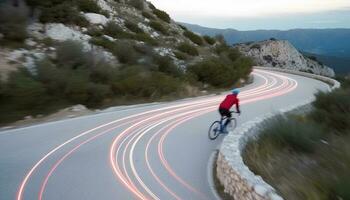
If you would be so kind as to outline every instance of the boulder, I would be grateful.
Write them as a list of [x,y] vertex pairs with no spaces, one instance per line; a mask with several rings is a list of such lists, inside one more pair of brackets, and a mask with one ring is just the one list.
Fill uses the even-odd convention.
[[85,13],[84,16],[91,24],[100,25],[105,25],[108,21],[108,20],[104,15],[93,13]]

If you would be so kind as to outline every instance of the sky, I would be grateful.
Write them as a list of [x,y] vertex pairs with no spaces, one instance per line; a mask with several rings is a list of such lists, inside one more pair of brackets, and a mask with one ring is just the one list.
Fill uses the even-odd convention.
[[181,22],[191,23],[214,28],[232,28],[240,30],[275,29],[284,30],[298,28],[350,28],[350,0],[149,0],[158,8],[164,10],[171,15],[174,20]]

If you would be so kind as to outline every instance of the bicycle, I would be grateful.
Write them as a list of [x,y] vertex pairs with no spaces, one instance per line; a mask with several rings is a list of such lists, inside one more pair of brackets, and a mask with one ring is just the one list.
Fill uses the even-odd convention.
[[[225,125],[227,118],[228,117],[224,116],[218,121],[214,121],[210,127],[209,130],[208,135],[210,140],[214,140],[221,134],[226,134],[229,132],[234,130],[235,129],[237,125],[237,121],[235,117],[232,116],[230,119],[230,123],[225,126]],[[238,113],[233,111],[232,111],[229,113]],[[227,133],[225,133],[225,127],[227,132]]]

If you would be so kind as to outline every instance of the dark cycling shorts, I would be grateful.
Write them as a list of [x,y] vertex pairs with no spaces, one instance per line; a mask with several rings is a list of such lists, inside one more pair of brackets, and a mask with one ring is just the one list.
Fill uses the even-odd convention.
[[231,112],[227,109],[221,108],[219,108],[219,112],[222,117],[225,116],[229,118],[233,117],[232,116]]

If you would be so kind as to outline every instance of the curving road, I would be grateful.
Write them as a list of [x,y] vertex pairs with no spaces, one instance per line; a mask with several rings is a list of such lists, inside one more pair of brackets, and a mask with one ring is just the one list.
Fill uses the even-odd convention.
[[[220,144],[222,136],[215,141],[209,141],[207,137],[207,130],[210,123],[219,117],[216,110],[219,102],[223,99],[223,95],[205,97],[189,99],[167,103],[157,103],[144,105],[112,108],[99,114],[0,132],[0,200],[36,200],[46,199],[50,200],[75,199],[90,200],[131,199],[216,199],[209,182],[210,167],[208,161],[212,152],[216,150]],[[243,88],[240,96],[243,115],[237,120],[240,124],[269,112],[278,110],[312,97],[317,90],[327,90],[329,86],[319,81],[294,75],[280,73],[261,70],[254,70],[253,74],[255,78],[254,83]]]

